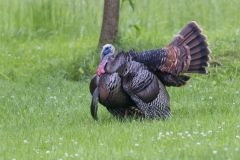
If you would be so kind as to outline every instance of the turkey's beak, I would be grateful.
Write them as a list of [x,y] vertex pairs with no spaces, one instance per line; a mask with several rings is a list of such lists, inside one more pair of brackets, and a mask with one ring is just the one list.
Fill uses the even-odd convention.
[[94,120],[98,120],[97,115],[98,106],[99,96],[99,91],[97,86],[93,93],[92,97],[91,106],[90,108],[91,114]]

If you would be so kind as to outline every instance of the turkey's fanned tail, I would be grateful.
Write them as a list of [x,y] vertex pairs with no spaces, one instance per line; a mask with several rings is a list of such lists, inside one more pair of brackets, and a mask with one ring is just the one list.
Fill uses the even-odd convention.
[[208,65],[210,50],[208,47],[207,38],[202,34],[202,30],[195,21],[192,21],[183,28],[180,32],[173,40],[167,48],[169,53],[173,53],[177,54],[176,59],[177,57],[176,68],[175,73],[180,74],[178,73],[184,72],[195,73],[199,73],[206,74],[207,72],[206,68]]
[[142,63],[148,67],[155,75],[157,75],[164,85],[169,86],[180,86],[185,85],[190,78],[190,77],[182,73],[197,73],[206,74],[207,70],[206,68],[208,65],[210,50],[208,47],[207,38],[202,34],[202,30],[196,22],[192,21],[183,28],[167,47],[153,50],[145,51],[138,53],[134,51],[130,51],[129,53],[133,60]]

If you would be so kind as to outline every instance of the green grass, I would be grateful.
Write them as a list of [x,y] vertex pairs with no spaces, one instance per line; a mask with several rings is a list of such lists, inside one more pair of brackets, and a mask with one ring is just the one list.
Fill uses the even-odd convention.
[[168,88],[171,98],[171,106],[173,117],[166,121],[118,121],[108,113],[104,107],[99,107],[99,122],[93,121],[90,115],[89,107],[91,99],[88,89],[89,77],[95,72],[99,58],[96,48],[100,32],[103,1],[85,0],[43,0],[39,1],[27,0],[0,0],[0,118],[0,159],[118,159],[240,159],[240,149],[240,93],[239,89],[240,83],[240,29],[239,12],[240,0],[228,1],[221,0],[203,1],[172,0],[168,2],[164,1],[150,0],[136,1],[134,12],[126,2],[122,4],[119,35],[116,45],[119,49],[127,49],[134,48],[138,50],[149,49],[166,45],[185,23],[191,20],[196,20],[203,28],[209,39],[213,59],[221,62],[222,66],[209,68],[210,74],[206,76],[198,75],[193,75],[187,86],[180,88]]

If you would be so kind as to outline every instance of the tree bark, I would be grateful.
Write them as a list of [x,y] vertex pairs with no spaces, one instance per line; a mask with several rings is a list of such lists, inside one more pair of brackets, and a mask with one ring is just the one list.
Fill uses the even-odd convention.
[[98,47],[102,47],[104,44],[109,43],[113,43],[115,42],[118,30],[119,14],[119,12],[120,0],[104,0],[104,10],[102,24],[101,35],[100,35]]

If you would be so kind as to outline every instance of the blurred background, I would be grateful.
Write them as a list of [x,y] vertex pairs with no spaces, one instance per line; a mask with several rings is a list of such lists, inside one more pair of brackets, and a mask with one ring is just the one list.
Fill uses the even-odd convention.
[[119,13],[119,25],[114,44],[118,50],[128,50],[133,48],[139,51],[163,47],[169,43],[175,34],[191,20],[195,20],[203,29],[203,33],[208,36],[209,45],[212,50],[210,71],[208,75],[191,75],[192,78],[185,87],[167,87],[171,100],[172,118],[166,121],[120,121],[110,115],[104,107],[99,107],[99,121],[94,123],[89,110],[91,99],[88,86],[90,79],[95,72],[100,58],[100,52],[98,46],[102,25],[104,0],[0,0],[0,155],[0,159],[59,159],[121,159],[158,159],[162,157],[166,159],[239,159],[240,151],[240,101],[239,97],[240,75],[240,0],[120,0]]
[[[79,80],[94,74],[99,61],[99,52],[96,51],[100,35],[104,1],[88,0],[4,0],[0,0],[0,79],[14,80],[12,81],[33,79],[40,76],[53,76],[62,77],[71,80]],[[237,58],[239,58],[240,45],[240,25],[239,14],[240,0],[234,0],[230,1],[222,0],[203,0],[199,1],[177,0],[163,1],[165,0],[148,0],[134,1],[122,0],[120,6],[119,30],[115,44],[120,51],[122,49],[127,50],[133,48],[137,50],[143,50],[163,47],[168,44],[174,35],[186,24],[192,20],[197,21],[208,37],[212,54],[212,59],[223,63],[227,61],[227,66],[233,65]]]

